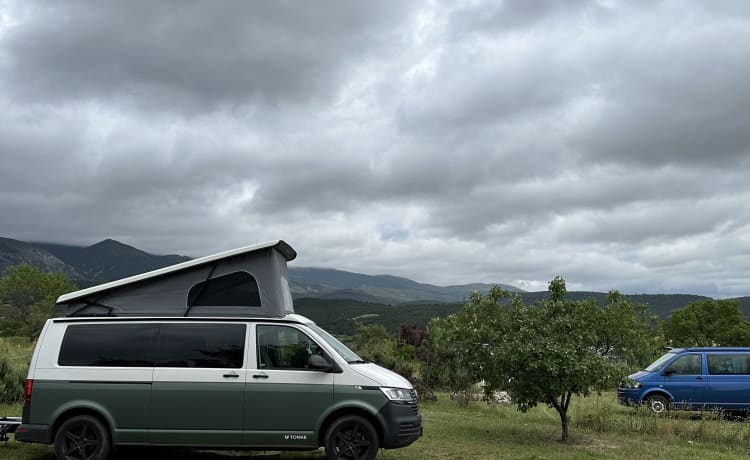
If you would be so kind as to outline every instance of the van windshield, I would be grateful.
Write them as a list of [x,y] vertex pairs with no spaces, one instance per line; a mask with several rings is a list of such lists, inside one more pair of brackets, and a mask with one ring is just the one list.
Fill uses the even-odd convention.
[[669,360],[675,356],[674,352],[670,352],[663,355],[655,361],[652,364],[645,368],[645,371],[650,372],[656,372],[660,370]]
[[337,339],[315,324],[312,324],[307,326],[316,333],[331,347],[349,364],[366,363],[358,355]]

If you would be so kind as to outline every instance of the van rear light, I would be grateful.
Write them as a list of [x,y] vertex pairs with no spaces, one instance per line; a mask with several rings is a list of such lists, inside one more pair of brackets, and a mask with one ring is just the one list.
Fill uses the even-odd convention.
[[33,379],[27,379],[25,384],[25,388],[23,400],[23,406],[26,407],[30,407],[31,401],[33,383]]

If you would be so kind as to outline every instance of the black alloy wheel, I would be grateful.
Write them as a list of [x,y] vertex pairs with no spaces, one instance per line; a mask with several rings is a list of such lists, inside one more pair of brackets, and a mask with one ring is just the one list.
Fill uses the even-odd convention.
[[104,460],[108,458],[110,450],[110,442],[108,430],[100,420],[95,417],[87,415],[74,416],[63,422],[56,433],[54,443],[57,460]]
[[378,434],[370,422],[360,416],[352,415],[348,415],[338,419],[329,427],[325,439],[325,448],[328,460],[371,460],[375,458],[379,447],[378,442]]

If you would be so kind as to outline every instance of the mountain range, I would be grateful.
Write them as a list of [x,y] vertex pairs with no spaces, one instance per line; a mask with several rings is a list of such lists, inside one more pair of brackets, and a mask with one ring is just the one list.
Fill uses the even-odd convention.
[[[0,275],[7,267],[26,262],[43,270],[66,273],[79,287],[86,287],[118,279],[186,261],[189,257],[178,255],[154,255],[114,240],[107,239],[87,247],[49,243],[24,242],[7,238],[0,238]],[[289,266],[290,289],[296,298],[344,299],[388,305],[410,303],[441,302],[462,302],[474,290],[487,291],[492,285],[478,283],[465,285],[443,286],[421,283],[405,278],[388,275],[368,275],[332,269]],[[505,289],[515,292],[523,292],[514,286],[500,285]]]
[[[460,310],[471,292],[475,290],[486,292],[492,285],[481,283],[449,286],[438,286],[389,275],[368,275],[333,269],[306,267],[295,267],[293,263],[289,268],[290,285],[295,301],[295,310],[331,330],[343,334],[352,333],[356,322],[379,322],[395,332],[402,322],[411,322],[423,327],[434,316],[443,316]],[[0,237],[0,275],[10,266],[25,263],[31,264],[42,270],[65,273],[81,288],[118,279],[189,260],[189,257],[178,255],[154,255],[109,238],[87,247],[49,243],[31,243]],[[640,294],[627,296],[631,301],[648,304],[651,312],[662,318],[668,318],[672,310],[709,297],[686,294]],[[527,305],[548,297],[548,292],[525,292],[511,285],[500,286],[519,295]],[[569,291],[565,296],[572,300],[593,298],[601,305],[606,305],[607,293],[596,292]],[[736,299],[746,317],[750,317],[750,296]]]

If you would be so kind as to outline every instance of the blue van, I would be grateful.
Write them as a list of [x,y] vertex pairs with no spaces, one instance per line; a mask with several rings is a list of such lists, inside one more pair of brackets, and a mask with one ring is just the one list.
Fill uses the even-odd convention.
[[673,349],[659,358],[644,370],[630,375],[618,388],[618,400],[624,405],[636,405],[645,404],[654,414],[662,414],[671,409],[693,410],[708,409],[716,409],[730,411],[743,411],[750,410],[750,348],[737,348],[707,347],[697,348]]

